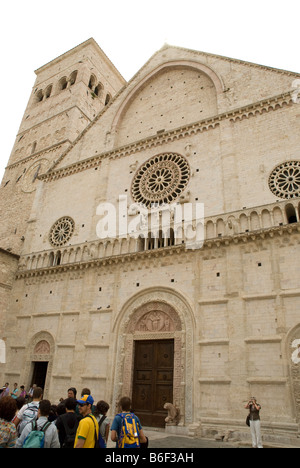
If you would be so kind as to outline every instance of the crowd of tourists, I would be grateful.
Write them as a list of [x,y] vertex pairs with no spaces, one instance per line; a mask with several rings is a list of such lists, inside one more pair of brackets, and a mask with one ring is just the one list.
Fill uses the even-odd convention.
[[95,402],[88,387],[83,389],[79,398],[77,396],[77,390],[73,387],[68,389],[67,398],[62,400],[55,406],[48,400],[43,398],[43,389],[34,385],[27,393],[22,385],[18,390],[18,384],[14,384],[14,389],[10,391],[8,382],[0,391],[0,448],[106,448],[110,434],[112,441],[116,443],[116,448],[130,448],[147,447],[148,440],[145,436],[139,418],[131,411],[131,400],[126,397],[120,399],[118,413],[115,417],[110,428],[110,420],[107,415],[109,408],[109,404],[103,400]]
[[[127,396],[120,399],[118,413],[115,417],[111,426],[107,414],[110,408],[108,403],[103,400],[99,400],[96,404],[88,388],[82,389],[80,398],[77,398],[77,390],[73,387],[69,388],[66,399],[61,398],[59,404],[53,406],[50,401],[43,398],[43,390],[35,385],[26,393],[24,386],[14,385],[14,389],[10,391],[8,382],[0,391],[0,448],[106,448],[110,434],[111,440],[116,443],[116,448],[147,448],[148,440],[144,433],[139,418],[132,412],[131,401]],[[249,412],[246,423],[251,429],[252,443],[253,448],[263,448],[260,425],[260,414],[261,406],[257,403],[256,398],[252,397],[245,407]]]

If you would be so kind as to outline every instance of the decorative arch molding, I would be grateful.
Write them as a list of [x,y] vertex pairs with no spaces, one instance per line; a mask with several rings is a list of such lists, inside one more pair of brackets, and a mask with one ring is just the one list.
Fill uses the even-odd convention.
[[173,403],[179,406],[183,418],[182,422],[186,425],[193,424],[193,364],[194,356],[193,349],[195,322],[193,311],[187,300],[177,291],[167,288],[158,287],[145,290],[133,297],[124,304],[116,321],[113,330],[118,339],[116,345],[116,366],[113,405],[116,405],[121,396],[127,395],[132,397],[133,387],[135,341],[174,339],[174,371],[173,394]]
[[117,112],[113,121],[111,132],[113,133],[115,132],[124,113],[137,94],[146,84],[148,82],[153,79],[154,76],[163,71],[169,68],[175,68],[184,67],[192,69],[196,71],[201,72],[208,76],[214,84],[216,91],[217,95],[223,93],[225,89],[224,84],[222,80],[216,73],[213,69],[206,65],[202,63],[196,61],[186,60],[179,60],[177,61],[169,61],[164,63],[160,65],[149,73],[140,81],[136,85],[127,96],[119,108]]
[[287,356],[289,365],[291,388],[292,397],[296,420],[298,424],[298,432],[300,435],[300,322],[288,333],[286,342]]
[[49,332],[45,331],[40,331],[32,337],[27,347],[28,351],[25,366],[25,374],[28,380],[27,384],[28,388],[32,382],[28,379],[32,379],[32,373],[33,363],[38,362],[48,362],[47,377],[45,384],[44,393],[44,397],[48,397],[46,396],[49,395],[49,391],[52,372],[53,367],[53,363],[55,351],[55,341],[53,337]]

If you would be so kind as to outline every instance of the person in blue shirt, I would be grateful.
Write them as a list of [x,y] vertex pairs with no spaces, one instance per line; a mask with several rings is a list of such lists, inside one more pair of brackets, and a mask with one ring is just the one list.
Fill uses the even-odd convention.
[[[111,429],[111,440],[116,443],[116,448],[119,448],[118,442],[120,438],[122,432],[123,424],[124,419],[121,417],[127,414],[133,414],[130,412],[131,406],[131,400],[127,397],[122,397],[119,403],[120,412],[122,416],[120,414],[116,415],[112,424]],[[133,415],[134,419],[135,419],[138,431],[139,439],[140,444],[147,444],[147,439],[143,431],[142,426],[139,419],[136,415]]]

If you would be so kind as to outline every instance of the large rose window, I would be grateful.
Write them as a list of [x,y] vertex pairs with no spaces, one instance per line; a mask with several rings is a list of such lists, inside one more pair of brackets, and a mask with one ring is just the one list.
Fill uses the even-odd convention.
[[269,186],[271,190],[277,197],[285,199],[289,199],[293,198],[300,197],[300,161],[288,161],[276,167],[270,176],[269,181]]
[[185,189],[190,179],[190,168],[186,159],[182,156],[176,153],[165,153],[154,157],[149,160],[137,171],[132,186],[132,195],[135,201],[149,208],[153,205],[161,205],[171,203],[179,197]]

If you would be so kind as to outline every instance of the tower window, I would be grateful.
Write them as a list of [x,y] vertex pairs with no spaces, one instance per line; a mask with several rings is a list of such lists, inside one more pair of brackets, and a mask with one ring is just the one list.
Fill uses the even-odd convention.
[[59,89],[61,90],[65,90],[67,87],[68,82],[66,78],[67,77],[63,77],[59,82]]
[[44,95],[42,90],[39,90],[36,95],[36,102],[42,102],[43,100]]
[[94,90],[96,85],[96,81],[97,81],[95,76],[93,75],[91,75],[89,82],[89,83],[88,87],[92,90]]
[[71,75],[69,80],[70,84],[70,86],[73,86],[75,83],[77,78],[78,72],[79,71],[74,71]]
[[48,86],[45,92],[45,98],[48,99],[51,95],[53,86],[51,85],[49,86]]

